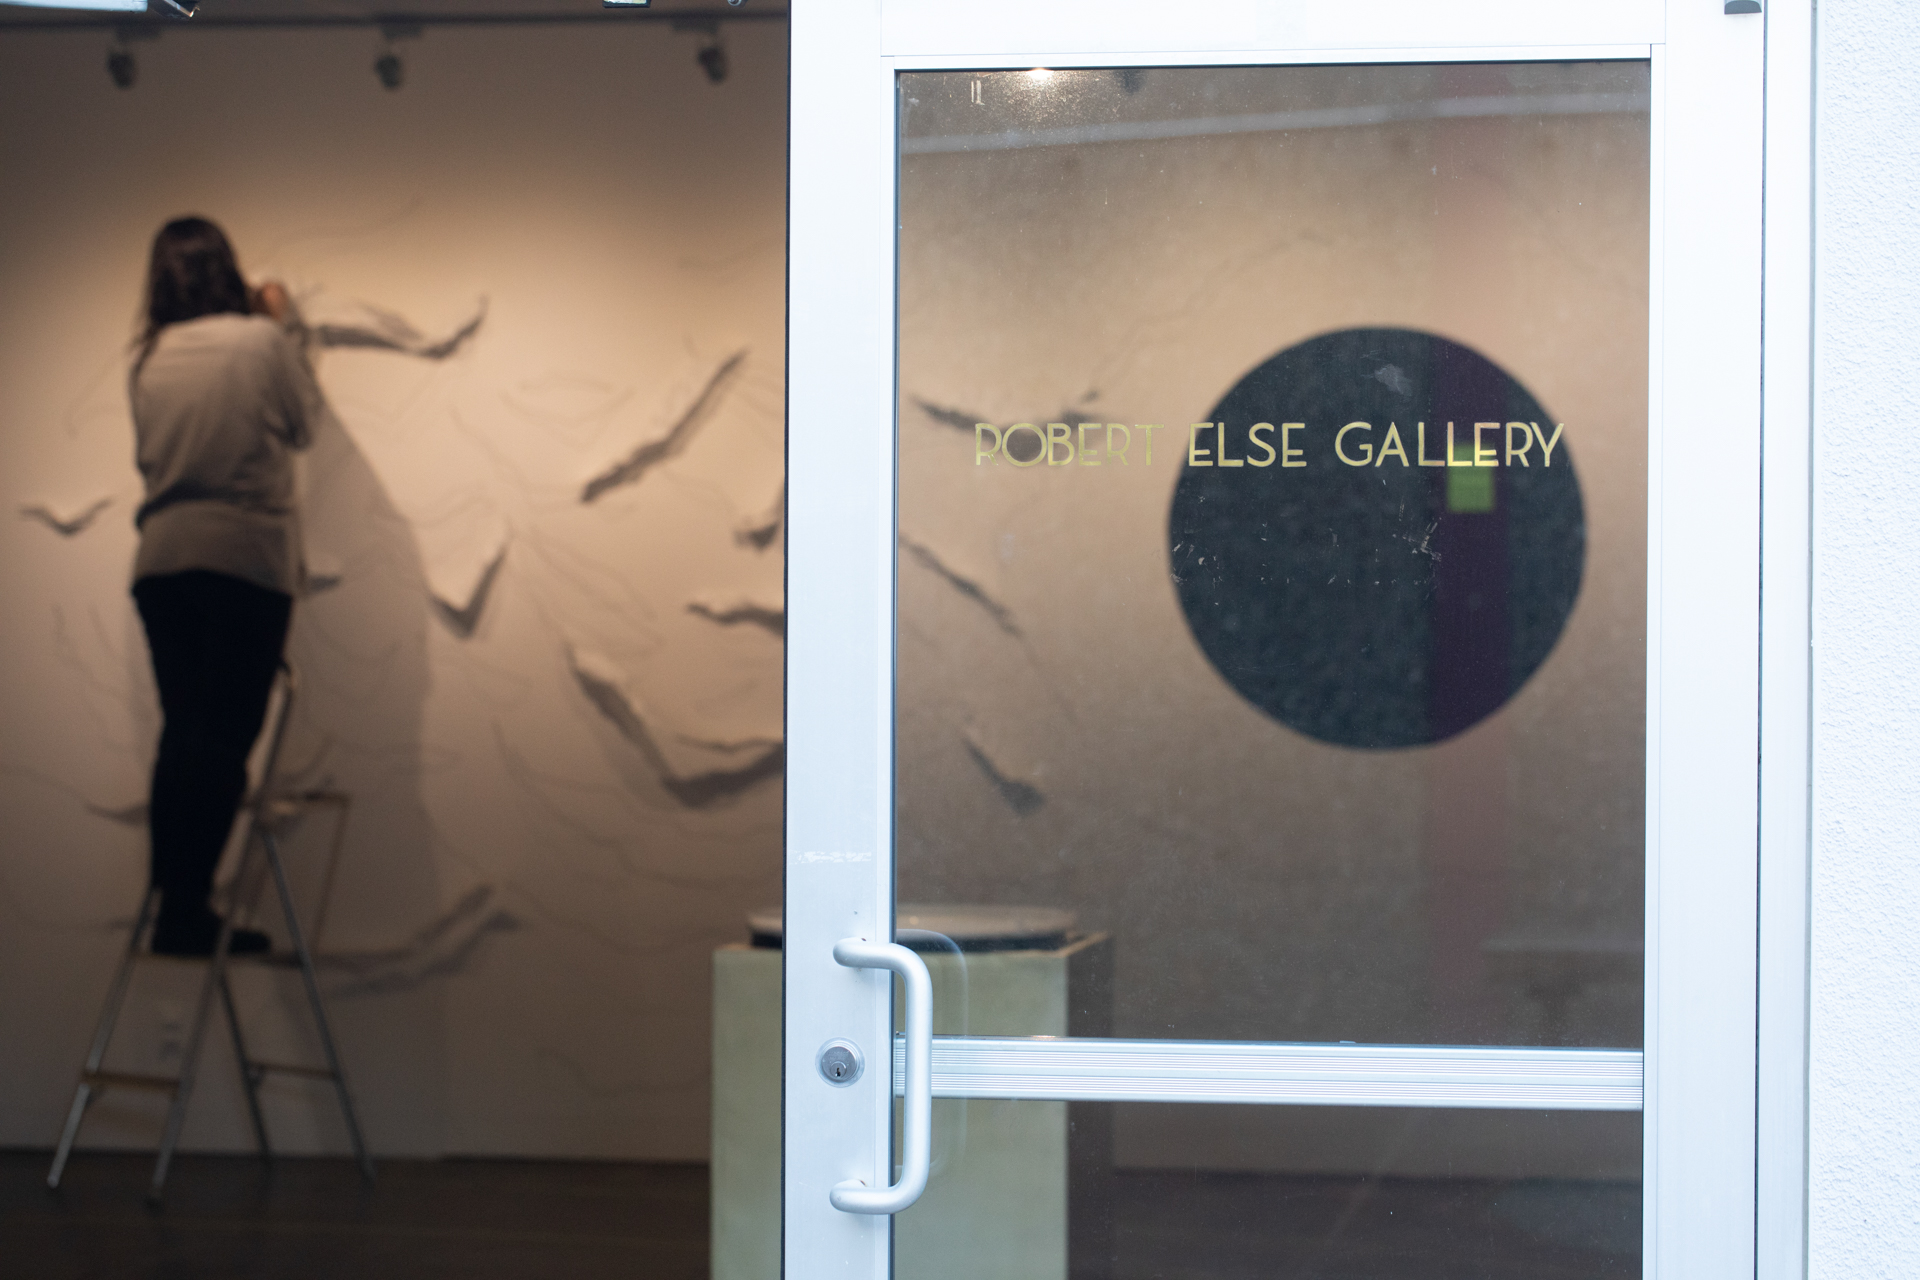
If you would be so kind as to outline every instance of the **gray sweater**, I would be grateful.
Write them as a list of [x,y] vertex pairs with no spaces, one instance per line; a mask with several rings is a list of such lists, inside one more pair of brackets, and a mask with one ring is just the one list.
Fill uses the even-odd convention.
[[215,571],[291,595],[299,594],[304,572],[291,451],[306,448],[324,403],[301,346],[279,324],[265,317],[218,314],[168,326],[129,379],[138,467],[145,481],[145,499],[134,518],[141,535],[133,579],[197,569]]

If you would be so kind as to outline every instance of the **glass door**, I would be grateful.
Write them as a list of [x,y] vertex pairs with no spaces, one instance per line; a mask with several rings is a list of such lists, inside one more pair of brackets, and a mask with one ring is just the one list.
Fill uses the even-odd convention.
[[[1631,13],[1539,31],[1493,4],[1426,48],[1382,48],[1413,14],[1366,5],[1283,36],[1213,14],[1063,41],[1056,7],[976,25],[911,5],[852,21],[795,8],[790,743],[787,923],[785,1265],[789,1276],[1610,1276],[1751,1270],[1752,823],[1753,701],[1735,682],[1754,646],[1758,137],[1733,108],[1758,92],[1758,43],[1731,18]],[[811,187],[802,158],[831,120],[842,130],[835,180]],[[1682,155],[1717,177],[1712,208],[1683,197]]]
[[[1452,1251],[1470,1274],[1532,1275],[1589,1258],[1594,1277],[1638,1270],[1644,877],[1649,61],[1610,61],[911,72],[901,75],[895,875],[901,902],[1060,907],[1108,979],[1058,1026],[1022,1025],[1028,1004],[982,980],[935,996],[936,1028],[990,1035],[1087,1032],[1129,1042],[1124,1086],[1091,1077],[1073,1092],[1128,1102],[936,1102],[968,1142],[895,1226],[898,1275],[940,1275],[953,1196],[992,1194],[995,1133],[1055,1130],[1055,1177],[1067,1178],[1074,1123],[1100,1134],[1062,1218],[983,1200],[1032,1231],[1007,1233],[999,1274],[1038,1275],[1043,1242],[1102,1274],[1148,1275],[1240,1258],[1271,1270],[1312,1255],[1331,1274],[1429,1274]],[[991,965],[962,935],[942,967]],[[1036,1072],[1089,1066],[1063,1042]],[[1236,1204],[1200,1241],[1181,1222]],[[1184,1074],[1201,1053],[1220,1056],[1220,1081]],[[1246,1101],[1196,1109],[1193,1090]]]

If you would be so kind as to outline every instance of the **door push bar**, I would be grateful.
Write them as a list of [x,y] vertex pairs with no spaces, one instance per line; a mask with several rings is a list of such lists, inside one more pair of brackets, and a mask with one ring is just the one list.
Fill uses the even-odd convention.
[[832,1188],[829,1199],[835,1208],[850,1213],[885,1215],[899,1212],[914,1204],[924,1191],[929,1177],[932,1086],[932,989],[928,970],[918,955],[901,945],[848,938],[834,944],[833,957],[841,966],[889,970],[903,979],[905,994],[905,1019],[902,1161],[898,1181],[884,1189],[871,1189],[862,1180],[843,1181]]

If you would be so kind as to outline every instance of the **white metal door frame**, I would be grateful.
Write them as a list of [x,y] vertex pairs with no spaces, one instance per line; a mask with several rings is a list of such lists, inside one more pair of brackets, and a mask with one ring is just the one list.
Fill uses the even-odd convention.
[[[1804,51],[1804,0],[1769,21],[1724,16],[1719,0],[1639,0],[1592,8],[1559,0],[1483,0],[1444,7],[1404,0],[1366,0],[1335,9],[1213,0],[1168,9],[1131,0],[793,1],[789,283],[789,598],[784,1243],[788,1277],[882,1277],[890,1266],[890,1220],[833,1210],[828,1191],[849,1178],[884,1187],[889,1179],[891,996],[885,974],[840,967],[830,953],[841,938],[890,939],[894,568],[894,74],[905,69],[1652,57],[1654,122],[1649,511],[1648,972],[1646,1072],[1646,1272],[1681,1276],[1785,1275],[1780,1250],[1797,1251],[1799,1131],[1794,1009],[1804,1009],[1804,943],[1787,936],[1804,900],[1806,426],[1803,343],[1775,357],[1778,336],[1805,322],[1805,237],[1793,245],[1793,183],[1768,187],[1768,260],[1766,421],[1767,508],[1761,511],[1761,156],[1804,170],[1804,130],[1762,131],[1762,41],[1784,62]],[[854,1087],[827,1086],[814,1066],[821,1045],[840,1037],[863,1045],[871,1069]],[[1774,113],[1791,113],[1807,91],[1787,76],[1764,87]],[[1768,963],[1767,1023],[1756,1022],[1761,963]],[[1763,730],[1766,808],[1751,755]],[[1761,540],[1769,557],[1762,666]],[[1767,1216],[1756,1221],[1756,1155]],[[1756,923],[1763,910],[1771,930],[1764,958]]]

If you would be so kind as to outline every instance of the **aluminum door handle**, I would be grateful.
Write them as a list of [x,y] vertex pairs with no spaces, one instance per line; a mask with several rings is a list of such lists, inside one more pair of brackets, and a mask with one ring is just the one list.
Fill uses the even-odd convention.
[[848,938],[834,944],[833,957],[841,966],[890,970],[901,978],[905,987],[905,1066],[903,1111],[902,1164],[898,1183],[876,1190],[857,1180],[842,1182],[833,1187],[829,1197],[834,1207],[845,1212],[876,1215],[894,1214],[914,1204],[924,1191],[929,1177],[932,1085],[932,989],[928,970],[918,955],[901,945]]

